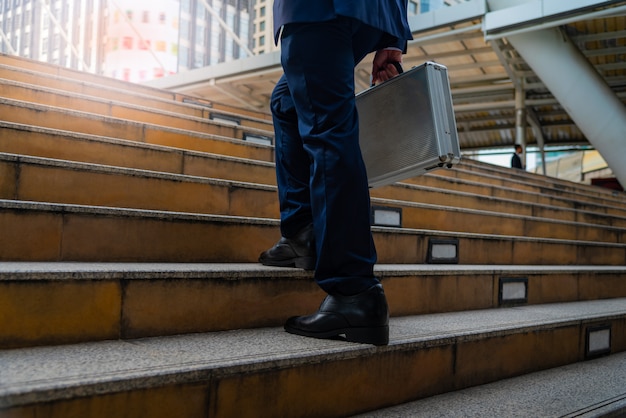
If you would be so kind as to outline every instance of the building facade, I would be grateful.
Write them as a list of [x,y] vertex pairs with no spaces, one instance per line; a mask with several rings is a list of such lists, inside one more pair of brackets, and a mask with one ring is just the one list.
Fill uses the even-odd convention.
[[178,56],[179,12],[180,6],[178,0],[135,0],[122,3],[114,0],[108,0],[105,18],[105,30],[103,62],[103,74],[118,79],[134,82],[139,82],[162,77],[166,75],[176,73],[178,69]]
[[254,0],[180,0],[180,24],[178,66],[178,71],[198,68],[247,57],[253,55],[251,48],[252,40],[252,17]]
[[17,55],[62,66],[93,72],[101,72],[103,28],[101,17],[103,13],[103,0],[0,0],[0,53]]
[[254,7],[253,36],[253,50],[256,55],[267,53],[277,50],[279,48],[274,44],[273,31],[273,19],[272,10],[273,0],[256,0]]
[[252,55],[254,0],[4,0],[0,0],[0,53],[15,55],[66,67],[138,82],[185,70],[202,67],[245,57]]

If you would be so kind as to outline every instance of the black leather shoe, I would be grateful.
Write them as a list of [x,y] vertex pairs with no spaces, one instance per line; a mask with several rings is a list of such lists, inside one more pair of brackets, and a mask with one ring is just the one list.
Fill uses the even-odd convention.
[[325,299],[316,313],[308,316],[300,316],[289,318],[285,325],[285,330],[290,333],[309,337],[334,339],[343,337],[346,341],[378,345],[387,345],[389,340],[389,321],[388,306],[382,285],[378,284],[359,294],[352,296],[328,295]]
[[270,266],[289,267],[295,267],[307,270],[314,270],[316,261],[315,252],[315,243],[312,224],[301,230],[297,235],[291,238],[282,237],[273,247],[263,252],[259,257],[259,262],[264,265]]

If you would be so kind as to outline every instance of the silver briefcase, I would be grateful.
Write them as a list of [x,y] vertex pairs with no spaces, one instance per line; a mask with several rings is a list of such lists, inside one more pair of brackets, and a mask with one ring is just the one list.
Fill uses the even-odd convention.
[[408,70],[390,80],[357,94],[356,101],[359,116],[360,146],[367,170],[369,186],[373,188],[390,184],[394,182],[421,175],[429,171],[458,163],[461,157],[446,66],[431,62],[427,62]]

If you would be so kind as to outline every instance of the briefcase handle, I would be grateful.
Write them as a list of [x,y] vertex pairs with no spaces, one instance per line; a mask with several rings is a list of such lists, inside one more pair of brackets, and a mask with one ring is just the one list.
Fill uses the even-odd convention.
[[[404,71],[400,62],[394,62],[392,63],[398,72],[398,74],[402,74]],[[372,77],[370,77],[370,87],[374,87],[375,85],[373,82]]]

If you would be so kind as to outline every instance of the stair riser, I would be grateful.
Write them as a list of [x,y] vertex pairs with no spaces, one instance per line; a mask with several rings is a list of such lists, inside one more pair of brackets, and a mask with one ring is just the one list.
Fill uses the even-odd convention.
[[271,120],[271,118],[267,113],[254,111],[249,109],[242,109],[231,106],[213,102],[193,96],[188,96],[163,89],[154,88],[140,84],[127,82],[82,71],[78,71],[51,65],[47,63],[21,59],[15,56],[2,55],[2,65],[7,66],[9,70],[15,70],[19,72],[32,73],[39,80],[32,83],[45,86],[55,85],[61,80],[70,80],[77,84],[89,83],[98,87],[100,91],[114,89],[114,90],[131,91],[136,94],[150,96],[161,100],[182,102],[190,99],[223,111],[238,113],[243,115],[262,119]]
[[[233,222],[205,221],[163,214],[152,217],[120,216],[87,210],[83,213],[29,210],[5,208],[0,211],[0,260],[9,261],[110,261],[219,262],[256,262],[259,252],[273,245],[279,237],[278,221],[269,221],[264,225]],[[626,249],[622,244],[595,244],[560,241],[523,240],[451,234],[459,237],[458,260],[460,264],[497,264],[624,265]],[[427,256],[429,238],[451,238],[424,232],[373,228],[380,263],[425,263]]]
[[23,70],[76,80],[78,82],[87,82],[99,84],[104,90],[108,87],[123,89],[129,89],[130,86],[134,91],[167,100],[175,100],[176,94],[167,90],[151,88],[140,84],[124,82],[124,81],[87,72],[73,70],[59,66],[53,66],[48,63],[25,59],[21,59],[14,56],[2,55],[2,64],[15,68],[18,68]]
[[253,216],[273,218],[280,217],[275,190],[246,187],[221,183],[198,182],[137,175],[128,175],[118,172],[109,172],[67,167],[44,166],[24,163],[11,163],[0,160],[0,173],[14,174],[18,185],[0,188],[0,198],[30,201],[159,210],[238,216]]
[[613,191],[603,188],[540,175],[536,175],[524,172],[511,171],[507,168],[497,166],[479,162],[469,159],[464,159],[459,167],[461,170],[457,173],[452,170],[452,175],[460,177],[465,176],[466,172],[470,172],[475,175],[479,182],[482,182],[485,176],[493,178],[500,179],[501,184],[505,186],[513,184],[515,188],[519,184],[523,186],[531,185],[537,188],[542,192],[549,193],[556,191],[568,193],[572,193],[582,198],[592,196],[599,200],[605,200],[608,202],[614,202],[621,206],[623,201],[620,197],[615,195]]
[[[393,187],[389,186],[371,190],[372,196],[390,199],[396,199],[476,209],[545,217],[565,220],[580,221],[587,218],[590,223],[609,225],[616,216],[622,224],[626,218],[626,210],[616,206],[603,206],[596,201],[584,202],[576,198],[571,199],[548,193],[541,195],[535,192],[531,194],[514,189],[486,185],[456,184],[443,181],[441,177],[429,175],[408,179],[405,183],[415,184],[418,188],[404,187]],[[419,198],[415,200],[415,193],[419,193]],[[562,211],[561,208],[574,210]],[[434,183],[433,178],[438,179]]]
[[56,135],[27,130],[3,128],[0,132],[0,152],[115,166],[165,172],[170,173],[266,184],[275,184],[275,168],[271,165],[245,160],[234,160],[221,157],[217,155],[192,153],[185,150],[140,147],[130,143],[124,144],[85,139],[76,134]]
[[[396,405],[412,400],[527,373],[559,366],[582,360],[584,326],[574,325],[558,329],[486,338],[478,341],[460,341],[442,346],[375,355],[371,358],[320,363],[307,367],[269,372],[261,375],[239,376],[220,381],[213,401],[218,407],[213,417],[253,417],[255,411],[263,411],[271,416],[318,417],[349,416],[356,413],[378,409],[383,405]],[[615,345],[615,351],[625,350],[622,337],[621,343]],[[613,326],[625,329],[622,320]],[[359,388],[353,391],[346,392],[346,388]],[[275,398],[275,393],[281,393],[280,399]]]
[[[222,111],[209,107],[188,106],[180,102],[169,100],[164,101],[130,92],[119,90],[104,89],[100,86],[56,78],[49,81],[54,83],[55,91],[49,90],[45,84],[37,84],[47,81],[42,76],[18,71],[13,71],[0,66],[0,78],[6,78],[14,83],[0,83],[0,92],[3,97],[77,110],[90,109],[90,113],[101,107],[105,114],[141,121],[149,121],[155,118],[156,112],[161,111],[178,114],[180,116],[174,123],[181,123],[183,117],[190,117],[208,120],[214,115],[224,115],[229,116],[229,112]],[[242,126],[272,132],[271,122],[251,119],[237,116]],[[138,112],[136,118],[132,116],[128,105],[145,108],[144,112]],[[82,97],[72,96],[72,93],[83,96]],[[111,103],[103,103],[108,99]],[[130,112],[123,112],[125,108]]]
[[[0,349],[17,347],[60,344],[111,339],[124,339],[282,325],[289,316],[314,312],[325,295],[312,280],[312,274],[297,270],[290,276],[283,274],[276,278],[251,276],[239,279],[184,277],[156,278],[151,276],[114,279],[92,275],[90,279],[73,280],[69,274],[58,273],[53,278],[25,280],[8,277],[0,280]],[[491,274],[487,273],[439,274],[388,276],[383,272],[379,274],[384,285],[392,316],[401,316],[495,308],[499,307],[499,285],[502,278],[528,279],[528,304],[538,304],[626,297],[626,283],[621,272],[597,273],[587,271],[582,273]]]
[[[233,128],[221,127],[217,124],[211,122],[209,118],[211,112],[200,112],[199,119],[193,119],[183,114],[168,114],[148,108],[139,108],[115,101],[111,102],[99,99],[94,100],[86,97],[79,97],[61,92],[52,92],[24,86],[0,83],[0,96],[17,100],[49,106],[58,107],[72,111],[87,111],[91,113],[143,123],[147,123],[198,132],[229,136],[241,137],[241,133],[233,135]],[[242,127],[257,129],[261,129],[269,134],[273,133],[269,124],[246,120]]]
[[[84,140],[77,136],[45,135],[47,134],[15,129],[2,129],[0,133],[0,151],[18,154],[29,155],[159,171],[215,178],[220,178],[264,184],[275,184],[275,174],[273,166],[253,162],[243,163],[211,156],[202,156],[179,151],[151,150],[126,145]],[[540,203],[551,207],[523,204],[526,196],[522,196],[516,191],[503,191],[491,190],[491,194],[498,193],[503,200],[495,200],[488,196],[476,196],[468,195],[466,190],[459,194],[449,191],[442,185],[438,188],[412,188],[391,186],[371,190],[372,197],[413,201],[424,203],[547,218],[626,228],[626,211],[595,205],[586,206],[580,202],[569,202],[548,197],[542,198]],[[560,210],[568,205],[586,211],[607,211],[623,217],[609,216],[604,212],[590,213],[577,210]],[[439,229],[449,229],[443,226]]]
[[[514,196],[518,193],[513,191],[500,193],[500,197],[496,199],[489,196],[485,196],[470,194],[466,190],[456,193],[442,186],[438,189],[426,188],[411,188],[394,186],[371,190],[371,196],[386,199],[393,199],[461,208],[498,212],[513,215],[531,216],[573,222],[578,222],[626,228],[626,211],[593,205],[587,206],[581,203],[548,198],[542,199],[541,206],[524,201],[530,196]],[[613,215],[607,215],[607,211],[613,212]]]
[[[148,388],[149,382],[131,381],[123,392],[86,396],[74,395],[72,400],[61,400],[12,408],[0,413],[9,416],[45,415],[51,417],[83,416],[98,417],[123,416],[128,413],[129,404],[147,418],[177,416],[183,411],[186,417],[258,417],[261,410],[264,416],[317,417],[342,417],[434,395],[584,360],[586,330],[599,322],[574,322],[555,327],[542,327],[481,335],[446,339],[395,349],[372,349],[371,354],[353,358],[346,354],[343,358],[321,358],[296,367],[282,366],[225,375],[215,372],[190,378],[194,383],[175,383]],[[626,351],[626,320],[621,317],[600,320],[603,325],[610,325],[612,329],[611,352]],[[163,408],[154,408],[154,403],[163,404]]]
[[45,103],[33,94],[41,87],[48,88],[52,86],[62,94],[66,96],[72,93],[95,97],[102,100],[121,101],[127,104],[150,107],[173,112],[178,111],[192,117],[205,117],[203,108],[187,107],[173,101],[173,94],[169,94],[167,99],[157,98],[139,95],[133,92],[116,89],[104,88],[98,85],[80,82],[70,79],[65,79],[50,75],[46,75],[39,73],[28,72],[17,69],[0,66],[0,78],[30,85],[28,89],[22,86],[3,84],[2,89],[3,96],[17,100],[32,101],[34,97],[38,103]]
[[560,223],[547,220],[525,217],[516,217],[502,216],[492,213],[479,213],[463,211],[444,210],[440,208],[417,208],[408,206],[403,208],[402,215],[402,226],[406,228],[426,229],[517,236],[551,238],[605,242],[626,242],[626,230],[590,225],[578,225],[574,223]]
[[[66,164],[60,166],[40,165],[32,160],[25,162],[10,156],[0,156],[0,170],[9,179],[12,173],[16,186],[5,180],[0,189],[0,198],[31,201],[174,211],[237,216],[254,216],[268,218],[280,218],[275,190],[244,187],[227,184],[187,181],[113,170],[98,170],[78,165]],[[402,226],[406,228],[456,231],[489,234],[581,240],[605,242],[625,242],[626,230],[600,226],[559,223],[541,219],[456,210],[437,207],[432,208],[407,206],[403,208]]]
[[0,228],[7,233],[0,236],[1,260],[60,261],[65,260],[82,261],[115,261],[222,262],[247,262],[256,261],[260,252],[274,244],[279,237],[278,228],[274,225],[255,225],[246,223],[220,222],[201,222],[196,220],[172,219],[168,216],[152,218],[141,218],[69,213],[29,213],[19,210],[0,213]]
[[[581,193],[581,190],[551,188],[544,184],[536,185],[532,183],[519,183],[511,184],[508,177],[504,176],[495,179],[491,176],[482,174],[475,174],[462,168],[456,167],[450,170],[439,170],[430,175],[423,176],[406,180],[408,183],[440,189],[469,193],[473,193],[490,197],[509,199],[518,201],[577,208],[581,209],[586,206],[594,208],[600,205],[607,205],[607,210],[612,211],[612,214],[624,216],[626,212],[620,207],[621,203],[616,204],[614,200],[607,198],[605,194]],[[452,181],[448,179],[459,179]]]
[[[270,161],[273,159],[273,149],[269,147],[255,147],[243,142],[239,144],[233,141],[221,141],[205,136],[194,136],[194,132],[175,130],[163,127],[132,122],[121,120],[64,111],[60,109],[39,107],[37,108],[17,106],[12,103],[0,103],[0,112],[9,115],[8,122],[20,124],[32,124],[34,120],[43,127],[114,138],[204,152]],[[210,133],[208,129],[202,134],[208,134],[241,139],[243,134],[241,129],[227,126],[215,125],[206,125],[213,126]]]

